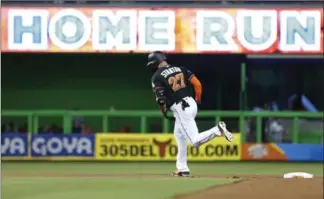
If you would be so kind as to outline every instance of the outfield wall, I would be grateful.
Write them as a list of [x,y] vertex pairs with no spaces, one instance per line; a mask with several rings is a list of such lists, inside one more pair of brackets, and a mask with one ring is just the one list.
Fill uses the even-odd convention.
[[[177,149],[175,140],[173,135],[163,134],[100,134],[88,135],[72,134],[66,135],[44,134],[33,135],[23,134],[1,134],[1,160],[37,160],[60,161],[89,160],[87,161],[172,161],[176,160]],[[323,162],[323,144],[278,144],[274,143],[264,144],[249,143],[241,144],[240,134],[234,134],[234,141],[229,143],[223,138],[217,138],[197,148],[188,146],[188,160],[205,162],[212,161],[247,161],[251,160],[258,161],[302,161]]]

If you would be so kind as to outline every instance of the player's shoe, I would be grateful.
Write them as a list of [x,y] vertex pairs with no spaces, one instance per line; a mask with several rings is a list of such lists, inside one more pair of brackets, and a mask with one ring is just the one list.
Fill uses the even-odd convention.
[[220,121],[217,126],[218,128],[228,141],[231,142],[233,141],[233,136],[231,132],[227,130],[225,122],[221,121]]
[[173,177],[190,177],[190,172],[185,172],[173,171],[172,174]]

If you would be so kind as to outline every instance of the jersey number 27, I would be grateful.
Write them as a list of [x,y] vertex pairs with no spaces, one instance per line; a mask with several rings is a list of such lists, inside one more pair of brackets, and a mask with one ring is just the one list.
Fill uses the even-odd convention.
[[182,88],[186,87],[184,79],[184,77],[183,73],[179,73],[174,76],[170,76],[168,79],[168,83],[172,86],[172,90],[175,91],[176,91]]

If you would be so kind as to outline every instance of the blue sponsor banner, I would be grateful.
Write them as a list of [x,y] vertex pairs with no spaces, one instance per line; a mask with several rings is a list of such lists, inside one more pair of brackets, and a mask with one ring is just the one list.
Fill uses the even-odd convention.
[[17,157],[28,156],[28,135],[26,134],[6,133],[2,133],[1,136],[1,156],[4,157]]
[[283,150],[288,159],[288,161],[323,161],[324,157],[323,146],[322,144],[275,144]]
[[77,134],[63,135],[43,134],[45,135],[33,135],[31,141],[31,156],[34,157],[72,157],[70,156],[77,157],[93,157],[95,148],[94,145],[94,135],[81,135]]

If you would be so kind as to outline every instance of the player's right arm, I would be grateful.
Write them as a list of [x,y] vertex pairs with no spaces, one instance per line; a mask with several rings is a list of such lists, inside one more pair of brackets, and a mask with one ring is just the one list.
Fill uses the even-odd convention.
[[195,95],[195,99],[198,104],[201,103],[202,87],[202,85],[198,78],[196,77],[194,73],[193,73],[189,70],[185,68],[182,69],[185,71],[185,72],[188,78],[188,80],[193,87]]
[[167,100],[164,94],[164,87],[162,81],[159,81],[158,76],[153,76],[152,79],[152,84],[153,92],[155,93],[156,99],[157,104],[160,106],[161,111],[164,117],[165,116],[166,116],[167,109],[166,108],[166,100]]

